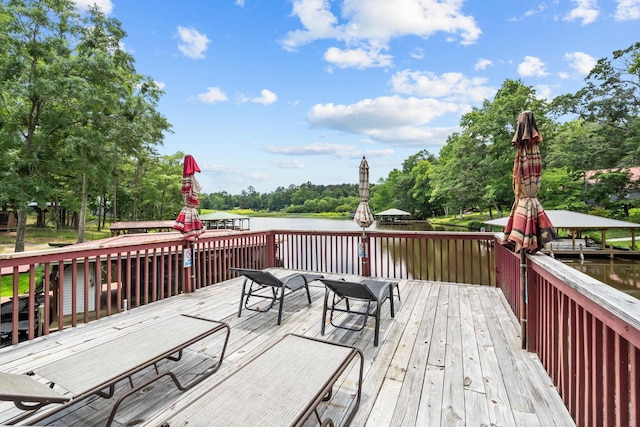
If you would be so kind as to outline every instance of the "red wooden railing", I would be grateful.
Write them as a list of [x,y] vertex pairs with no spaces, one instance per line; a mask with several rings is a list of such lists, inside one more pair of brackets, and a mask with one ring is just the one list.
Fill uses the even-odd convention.
[[[185,242],[178,233],[160,233],[151,240],[124,243],[58,248],[54,250],[0,255],[0,279],[8,280],[13,288],[14,304],[0,320],[5,345],[17,343],[20,337],[27,339],[115,313],[220,282],[236,276],[228,270],[232,267],[264,268],[277,266],[289,269],[355,275],[491,285],[499,285],[517,317],[522,307],[526,309],[526,347],[538,355],[579,426],[639,426],[640,366],[640,302],[545,255],[526,256],[527,301],[522,300],[519,255],[513,254],[489,233],[396,232],[371,231],[366,233],[344,232],[274,230],[236,233],[208,232],[194,244]],[[194,248],[191,268],[184,268],[184,249]],[[28,290],[19,296],[20,280],[26,280]],[[363,241],[368,257],[361,257]],[[36,285],[41,285],[41,294],[36,293]],[[41,322],[42,332],[36,329]]]
[[457,283],[467,283],[489,285],[495,285],[493,262],[493,235],[486,233],[404,232],[367,232],[365,240],[367,257],[361,257],[362,233],[291,231],[275,230],[275,237],[278,247],[277,258],[283,268],[401,279],[408,278],[419,280],[430,280]]
[[[640,301],[600,282],[546,255],[538,254],[526,256],[526,349],[537,354],[578,426],[616,426],[635,427],[640,425]],[[514,312],[519,315],[522,302],[521,293],[520,256],[512,253],[497,242],[496,247],[496,270],[497,284],[503,291]]]
[[[376,232],[366,233],[367,257],[360,257],[361,232],[327,232],[278,230],[255,232],[208,232],[194,243],[185,242],[178,233],[154,233],[111,240],[106,243],[95,242],[52,250],[0,255],[0,279],[9,280],[13,287],[13,300],[20,302],[9,308],[5,303],[0,323],[4,344],[15,344],[21,339],[28,339],[116,313],[233,278],[230,267],[261,268],[277,266],[292,269],[332,273],[493,285],[493,235],[486,233],[410,233]],[[193,254],[190,268],[184,268],[184,254]],[[19,280],[28,281],[28,290],[20,292]],[[9,297],[2,301],[11,305]]]
[[528,257],[527,268],[528,304],[528,349],[537,353],[557,387],[578,426],[640,426],[640,301],[608,286],[548,257],[535,257]]

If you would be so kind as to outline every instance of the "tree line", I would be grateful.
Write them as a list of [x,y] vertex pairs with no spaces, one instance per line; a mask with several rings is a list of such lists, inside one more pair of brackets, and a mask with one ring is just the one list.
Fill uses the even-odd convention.
[[[78,241],[83,241],[87,215],[93,213],[102,228],[108,220],[147,220],[174,219],[182,206],[180,192],[183,152],[161,156],[158,151],[172,125],[157,110],[163,92],[151,77],[137,73],[134,58],[121,47],[126,33],[118,20],[105,16],[96,6],[80,15],[70,0],[0,0],[0,17],[3,29],[0,38],[0,210],[12,210],[18,219],[15,251],[23,251],[27,216],[33,203],[48,210],[48,223],[58,227],[72,227],[78,229]],[[539,196],[546,209],[601,210],[608,215],[625,216],[634,205],[635,184],[624,168],[640,165],[640,42],[600,60],[577,92],[546,100],[538,97],[535,90],[518,80],[506,79],[494,97],[461,117],[460,132],[450,135],[437,156],[422,149],[371,187],[370,204],[374,213],[392,207],[409,211],[416,219],[476,210],[502,216],[508,213],[514,198],[511,184],[514,150],[510,143],[520,111],[533,110],[542,135],[543,183]],[[309,182],[275,189],[272,193],[259,193],[252,187],[233,196],[225,191],[201,195],[201,208],[219,210],[236,208],[290,212],[354,212],[359,202],[357,184],[315,185]]]
[[[393,207],[410,212],[415,218],[424,219],[434,216],[460,214],[468,210],[488,212],[490,217],[508,215],[514,200],[512,178],[515,151],[511,143],[519,114],[525,110],[532,110],[543,139],[540,147],[544,168],[539,198],[546,209],[563,209],[628,219],[629,209],[640,204],[640,190],[629,169],[640,165],[640,42],[625,49],[614,51],[611,57],[600,59],[586,78],[584,87],[575,93],[562,95],[550,100],[540,98],[534,88],[524,85],[520,80],[506,79],[492,100],[487,100],[460,118],[460,132],[450,135],[437,156],[424,149],[404,160],[401,168],[392,170],[387,177],[371,185],[370,204],[374,213]],[[216,193],[206,199],[212,208],[224,209],[236,206],[253,209],[285,210],[291,212],[343,212],[355,210],[359,202],[357,185],[318,186],[307,183],[302,185],[279,188],[273,193],[259,194],[251,187],[238,196]]]

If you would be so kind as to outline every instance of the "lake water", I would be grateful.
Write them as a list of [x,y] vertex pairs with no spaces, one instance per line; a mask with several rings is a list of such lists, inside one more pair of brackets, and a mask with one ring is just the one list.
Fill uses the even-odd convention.
[[[579,259],[566,258],[558,260],[588,275],[635,297],[640,299],[640,261],[633,259],[617,259],[613,260],[596,258],[588,259],[581,263]],[[299,218],[270,218],[252,217],[250,221],[251,230],[264,230],[275,229],[333,231],[358,231],[363,230],[353,220],[345,219]],[[373,225],[366,230],[398,230],[429,231],[434,229],[428,222],[413,222],[406,226]],[[446,231],[462,231],[459,229],[450,229]],[[443,227],[437,230],[445,230]]]
[[[362,229],[355,221],[348,219],[303,218],[288,218],[252,217],[250,220],[250,226],[251,230],[287,229],[294,230],[349,231],[361,231]],[[426,231],[434,230],[430,223],[425,221],[421,222],[416,221],[406,225],[384,225],[372,224],[366,231],[381,230]],[[436,228],[441,231],[446,229],[445,227]],[[454,231],[460,231],[458,228]],[[455,230],[451,228],[448,230]]]

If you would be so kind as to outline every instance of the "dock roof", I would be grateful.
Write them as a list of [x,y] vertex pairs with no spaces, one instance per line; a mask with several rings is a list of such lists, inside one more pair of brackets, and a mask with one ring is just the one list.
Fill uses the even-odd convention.
[[[555,228],[574,229],[635,229],[640,228],[640,224],[597,216],[564,210],[545,210],[552,224]],[[506,227],[509,216],[496,219],[482,222],[485,224],[502,227]]]

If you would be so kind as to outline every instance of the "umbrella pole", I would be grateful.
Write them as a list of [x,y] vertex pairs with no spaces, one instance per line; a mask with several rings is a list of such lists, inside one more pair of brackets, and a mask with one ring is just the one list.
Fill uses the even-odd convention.
[[190,242],[190,247],[192,255],[192,264],[190,270],[191,275],[190,284],[190,292],[191,292],[195,291],[196,285],[195,281],[196,271],[196,258],[195,241]]
[[185,255],[190,258],[190,265],[183,267],[183,274],[184,282],[183,293],[188,293],[192,292],[192,285],[195,281],[194,257],[193,248],[193,243],[189,240],[185,240],[185,247],[189,254],[190,255]]
[[371,270],[369,260],[369,247],[368,249],[369,239],[366,233],[364,226],[363,228],[363,232],[361,241],[362,245],[361,252],[362,250],[361,264],[362,262],[362,275],[366,277],[371,276]]
[[520,276],[521,298],[520,314],[521,336],[521,348],[526,350],[527,344],[527,335],[526,331],[527,323],[527,286],[526,263],[526,251],[523,247],[521,250],[520,269]]

